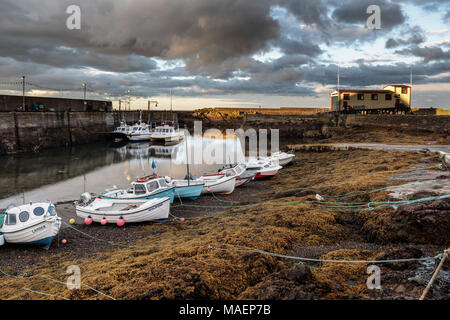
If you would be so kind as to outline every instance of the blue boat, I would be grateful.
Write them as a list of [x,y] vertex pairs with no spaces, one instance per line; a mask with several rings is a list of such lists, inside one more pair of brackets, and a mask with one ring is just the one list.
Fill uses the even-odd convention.
[[201,194],[204,187],[204,183],[200,183],[191,181],[190,183],[184,180],[172,180],[172,186],[176,187],[175,188],[174,194],[176,199],[191,200],[193,201],[198,199]]
[[173,203],[175,195],[175,187],[169,185],[164,178],[160,178],[159,176],[149,176],[147,177],[141,178],[136,181],[132,183],[130,189],[126,190],[120,189],[107,190],[98,198],[107,199],[137,200],[141,200],[170,197],[170,203]]

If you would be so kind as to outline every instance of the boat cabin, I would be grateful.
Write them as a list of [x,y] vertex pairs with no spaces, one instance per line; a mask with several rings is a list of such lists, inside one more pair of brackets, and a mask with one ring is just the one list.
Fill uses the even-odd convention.
[[32,204],[19,207],[10,206],[4,213],[0,215],[0,229],[17,228],[23,228],[20,226],[34,225],[36,221],[42,221],[42,218],[49,216],[56,216],[57,214],[55,207],[51,205],[47,207],[43,207],[42,204],[37,204],[35,205]]
[[239,176],[243,174],[246,170],[246,168],[243,164],[239,164],[234,167],[230,168],[225,168],[220,172],[228,176]]
[[160,134],[172,134],[176,133],[176,132],[175,128],[170,126],[166,125],[167,126],[157,127],[156,126],[155,133]]
[[135,182],[133,182],[130,188],[127,192],[130,195],[142,196],[151,194],[166,190],[172,188],[168,184],[164,178],[154,179],[148,178],[142,178]]

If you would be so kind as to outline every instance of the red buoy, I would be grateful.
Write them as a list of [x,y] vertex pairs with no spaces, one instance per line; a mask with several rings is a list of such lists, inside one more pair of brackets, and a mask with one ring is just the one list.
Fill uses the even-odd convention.
[[116,223],[118,227],[123,227],[125,224],[125,219],[121,217],[117,220],[117,221]]
[[90,216],[86,218],[84,222],[86,226],[87,225],[91,225],[93,222],[92,216],[91,218]]
[[109,221],[105,218],[104,217],[101,221],[101,225],[106,225],[108,222]]

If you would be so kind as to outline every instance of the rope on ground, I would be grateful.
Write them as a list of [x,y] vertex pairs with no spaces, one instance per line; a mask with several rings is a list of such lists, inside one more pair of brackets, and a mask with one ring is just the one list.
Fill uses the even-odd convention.
[[33,290],[25,287],[21,288],[26,291],[29,291],[36,294],[47,296],[55,297],[60,298],[64,300],[70,300],[70,299],[57,295],[55,295],[51,294],[38,291],[34,290]]
[[450,248],[446,250],[445,250],[443,254],[439,255],[441,256],[440,258],[441,260],[433,275],[424,291],[423,292],[419,300],[424,300],[427,294],[431,288],[439,272],[447,258],[450,252]]
[[208,249],[232,252],[253,252],[265,255],[268,255],[276,257],[308,262],[337,263],[360,263],[365,264],[369,263],[373,264],[388,263],[397,263],[406,262],[421,261],[425,261],[438,258],[436,257],[413,258],[405,259],[379,260],[330,260],[301,257],[292,256],[275,253],[257,249],[253,249],[248,247],[223,243],[219,243],[222,245],[231,246],[239,249],[232,249],[220,248],[208,245]]
[[433,181],[424,182],[419,184],[413,185],[408,184],[404,185],[396,186],[392,186],[381,188],[365,191],[357,191],[344,194],[337,196],[328,196],[328,198],[337,199],[344,199],[354,197],[360,195],[368,194],[383,191],[392,189],[411,188],[419,188],[423,186],[424,185],[437,186],[450,182],[450,179],[443,179],[443,180],[439,182]]
[[[42,278],[64,285],[66,285],[66,283],[55,279],[53,279],[47,276],[41,275],[34,275],[26,277],[22,276],[17,276],[9,274],[0,269],[0,273],[1,273],[6,276],[9,277],[22,280],[26,280],[28,278]],[[81,284],[83,287],[83,285],[87,287],[93,291],[104,296],[108,297],[113,300],[117,300],[116,299],[94,288],[90,286],[85,284]]]
[[[95,292],[106,297],[110,298],[112,300],[117,300],[111,296],[96,289],[86,284],[81,283],[81,286],[85,286]],[[41,276],[41,277],[52,281],[58,283],[65,285],[67,284],[61,281],[50,278],[45,276]]]
[[192,247],[204,247],[199,245],[194,246],[190,245],[189,246],[177,245],[169,245],[165,246],[161,245],[157,246],[140,246],[128,245],[117,243],[107,240],[96,237],[82,231],[63,221],[63,225],[64,224],[71,229],[87,237],[97,241],[102,242],[109,244],[113,246],[116,246],[124,248],[139,249],[158,249],[171,248]]

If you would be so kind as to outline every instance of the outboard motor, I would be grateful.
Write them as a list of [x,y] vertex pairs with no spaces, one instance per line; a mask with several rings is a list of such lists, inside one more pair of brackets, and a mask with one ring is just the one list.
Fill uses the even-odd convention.
[[90,193],[86,193],[88,192],[81,194],[80,200],[82,204],[87,204],[91,201],[92,197],[91,197]]

